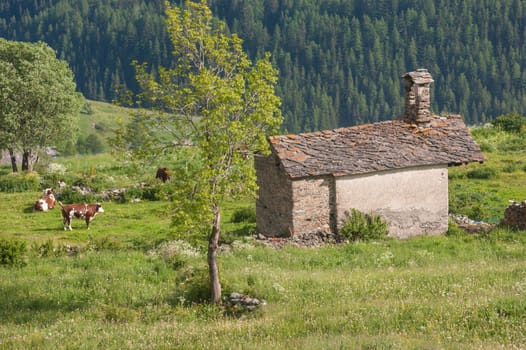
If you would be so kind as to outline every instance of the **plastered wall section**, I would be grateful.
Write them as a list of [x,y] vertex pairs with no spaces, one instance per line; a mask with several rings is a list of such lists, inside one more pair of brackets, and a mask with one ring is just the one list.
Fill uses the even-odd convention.
[[448,174],[447,165],[419,167],[380,172],[372,174],[348,176],[336,178],[336,206],[337,224],[339,228],[346,213],[351,207],[366,213],[374,213],[379,214],[389,223],[389,235],[393,237],[407,238],[419,235],[434,235],[446,233],[448,226]]
[[268,156],[256,156],[254,161],[256,171],[258,188],[256,204],[256,228],[257,232],[269,237],[284,236],[288,235],[292,229],[293,225],[292,220],[292,209],[293,205],[292,200],[292,182],[282,169],[275,155]]

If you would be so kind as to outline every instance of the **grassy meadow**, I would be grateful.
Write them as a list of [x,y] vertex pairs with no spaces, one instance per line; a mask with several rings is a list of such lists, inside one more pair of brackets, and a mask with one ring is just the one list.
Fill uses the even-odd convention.
[[[233,219],[234,214],[253,211],[254,201],[230,203],[224,206],[222,246],[219,258],[223,295],[238,291],[267,302],[254,313],[237,313],[207,304],[208,293],[205,243],[188,232],[179,232],[172,226],[170,201],[165,197],[170,184],[161,184],[152,179],[155,168],[136,170],[119,163],[108,154],[59,158],[48,162],[61,165],[41,168],[40,181],[29,190],[0,193],[0,242],[21,242],[26,246],[18,264],[0,266],[0,349],[526,349],[526,233],[501,227],[487,233],[467,235],[452,224],[448,235],[400,240],[389,239],[310,248],[288,246],[280,249],[266,247],[254,239],[255,225],[249,214],[246,221]],[[497,131],[477,130],[473,132],[485,150],[488,162],[450,169],[450,211],[481,220],[499,222],[510,199],[526,200],[526,154],[522,135],[513,136]],[[33,212],[31,208],[43,188],[60,177],[100,189],[132,187],[138,182],[147,182],[153,190],[147,193],[137,190],[123,200],[102,201],[105,212],[96,216],[88,231],[81,220],[73,221],[73,231],[64,231],[58,208],[45,212]],[[1,167],[0,183],[12,181],[9,168]],[[45,169],[66,169],[59,174],[46,174]],[[135,202],[133,195],[142,195],[143,199]]]

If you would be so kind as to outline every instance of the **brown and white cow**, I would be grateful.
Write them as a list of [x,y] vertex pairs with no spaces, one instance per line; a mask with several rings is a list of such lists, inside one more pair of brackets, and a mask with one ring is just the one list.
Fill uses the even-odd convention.
[[56,204],[56,201],[55,197],[53,193],[53,189],[49,188],[48,188],[44,190],[43,195],[40,199],[36,201],[34,206],[34,210],[39,211],[46,211],[54,208]]
[[89,230],[89,223],[93,220],[97,213],[103,213],[104,211],[101,204],[72,204],[64,205],[60,202],[58,202],[62,209],[62,213],[64,228],[66,231],[69,227],[70,232],[72,229],[71,224],[72,218],[85,219],[86,225]]

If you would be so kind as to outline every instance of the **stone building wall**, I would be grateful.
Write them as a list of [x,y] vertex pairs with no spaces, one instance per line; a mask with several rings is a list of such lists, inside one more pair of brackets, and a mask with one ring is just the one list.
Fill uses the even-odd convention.
[[293,226],[292,219],[292,209],[293,205],[292,200],[292,183],[290,179],[283,170],[276,156],[273,154],[269,156],[255,156],[255,165],[257,177],[258,193],[258,197],[256,201],[256,224],[258,233],[271,237],[288,235]]
[[293,223],[291,234],[296,235],[307,234],[321,232],[327,233],[333,232],[335,223],[334,206],[335,195],[334,178],[330,176],[318,177],[295,180],[292,182],[293,198],[293,209],[292,207]]
[[291,180],[285,173],[274,155],[267,157],[257,157],[255,162],[259,189],[256,203],[257,219],[257,232],[269,237],[299,235],[323,232],[328,233],[335,233],[345,217],[345,212],[352,208],[368,213],[380,214],[389,224],[390,237],[406,238],[424,234],[430,235],[446,233],[448,226],[448,192],[447,165],[438,165],[386,171],[376,173],[341,177],[325,176]]
[[389,235],[393,237],[404,238],[425,234],[442,234],[446,232],[448,227],[448,175],[447,165],[438,165],[394,170],[368,174],[340,177],[336,178],[336,208],[338,225],[342,224],[345,217],[345,212],[352,208],[367,213],[380,214],[389,224]]

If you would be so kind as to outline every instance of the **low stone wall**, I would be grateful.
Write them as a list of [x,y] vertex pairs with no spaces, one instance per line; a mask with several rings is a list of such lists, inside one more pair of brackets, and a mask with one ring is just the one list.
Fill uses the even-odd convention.
[[506,209],[504,213],[504,217],[502,221],[503,224],[517,229],[526,230],[526,200],[520,202],[514,202]]

